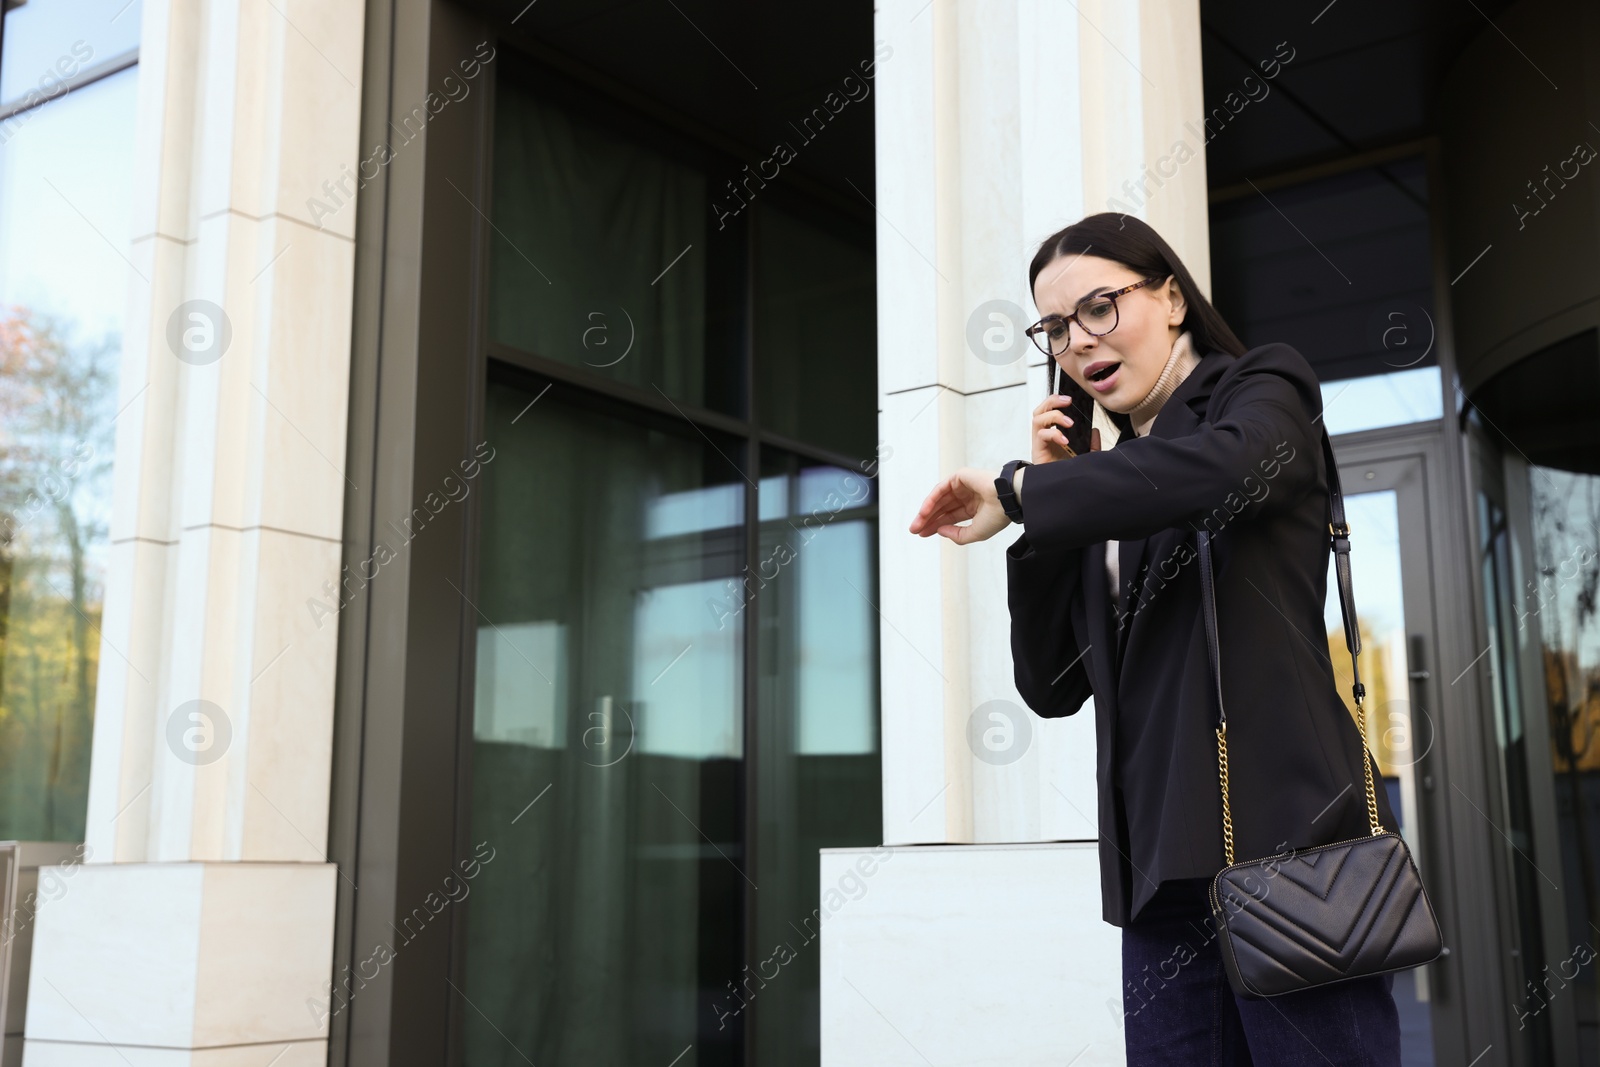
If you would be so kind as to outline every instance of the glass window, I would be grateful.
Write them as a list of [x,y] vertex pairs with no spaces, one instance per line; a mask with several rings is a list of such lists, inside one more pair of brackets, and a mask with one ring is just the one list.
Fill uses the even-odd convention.
[[1435,365],[1355,378],[1321,383],[1325,424],[1330,435],[1437,419],[1441,417],[1443,408],[1442,380],[1439,367]]
[[876,429],[876,329],[875,258],[871,249],[769,205],[761,210],[756,267],[755,365],[760,419],[766,429],[847,455],[872,456]]
[[667,425],[558,383],[540,398],[542,383],[490,385],[485,436],[493,451],[483,469],[479,582],[473,598],[478,624],[471,819],[472,840],[497,851],[472,888],[465,993],[482,1012],[465,1015],[466,1062],[481,1067],[534,1063],[727,1063],[743,1043],[742,1023],[719,1026],[714,1008],[740,978],[747,863],[743,845],[743,630],[738,611],[745,553],[743,526],[729,526],[729,509],[742,516],[746,478],[723,457],[739,455],[737,444],[713,432],[711,442],[681,419]]
[[742,296],[738,286],[745,231],[712,225],[708,184],[703,168],[622,134],[596,120],[562,106],[514,77],[501,77],[497,85],[491,250],[490,333],[495,340],[541,357],[591,369],[606,380],[666,394],[676,402],[738,414],[744,412],[743,377],[737,370],[742,349]]
[[820,1062],[818,931],[826,918],[819,905],[819,848],[878,844],[882,837],[878,707],[877,614],[869,600],[876,586],[876,481],[864,471],[817,464],[778,449],[763,451],[759,573],[763,582],[753,601],[761,637],[759,666],[756,853],[757,857],[756,934],[748,972],[766,979],[723,999],[722,1009],[739,1016],[745,1003],[756,1003],[755,1064],[800,1066]]
[[[111,502],[110,474],[125,299],[135,275],[129,262],[130,186],[105,176],[132,170],[137,68],[129,68],[0,121],[0,838],[74,841],[83,837]],[[10,94],[13,75],[58,46],[66,5],[40,1],[6,13],[3,75]],[[139,12],[136,3],[121,18],[137,29]]]
[[1506,909],[1518,925],[1517,981],[1531,983],[1517,992],[1511,1010],[1525,1026],[1530,1062],[1550,1062],[1563,1040],[1543,982],[1559,971],[1570,986],[1580,1063],[1600,1064],[1600,1013],[1595,968],[1574,962],[1574,946],[1593,946],[1600,917],[1600,613],[1600,423],[1600,337],[1590,328],[1522,358],[1473,389],[1468,415],[1477,485],[1477,535],[1489,638],[1486,661],[1504,801],[1495,818],[1510,842],[1504,858],[1514,878]]
[[[714,179],[740,169],[683,137],[507,61],[497,86],[488,316],[493,357],[486,432],[499,451],[483,481],[471,813],[473,842],[515,841],[475,890],[468,923],[467,994],[484,1015],[466,1017],[466,1062],[479,1065],[539,1062],[810,1065],[819,1062],[819,848],[876,845],[882,838],[877,647],[875,274],[870,220],[838,218],[776,188],[725,227],[706,199]],[[582,386],[558,384],[533,407],[548,360],[586,368]],[[734,470],[764,432],[783,437],[793,450],[761,447],[759,473]],[[641,392],[657,405],[663,394],[697,423],[638,404]],[[838,467],[838,454],[862,457],[860,468]]]
[[39,104],[65,92],[70,82],[88,72],[137,56],[142,6],[138,0],[30,0],[19,5],[5,3],[4,41],[0,53],[0,112]]
[[[1485,593],[1486,622],[1490,640],[1487,654],[1495,741],[1499,750],[1503,805],[1495,821],[1507,845],[1507,860],[1514,878],[1508,910],[1517,923],[1520,970],[1532,989],[1546,970],[1538,880],[1544,876],[1537,865],[1530,786],[1529,744],[1517,653],[1526,637],[1519,632],[1515,609],[1521,599],[1515,587],[1522,562],[1501,505],[1480,489],[1477,500],[1477,536],[1480,573]],[[1524,1039],[1533,1053],[1533,1062],[1553,1061],[1548,1017],[1527,1029]]]
[[[1537,641],[1541,648],[1552,751],[1556,813],[1562,851],[1560,863],[1566,928],[1572,945],[1594,944],[1594,924],[1600,917],[1600,624],[1596,592],[1600,587],[1600,475],[1537,466],[1529,467],[1532,519],[1533,574],[1510,596],[1518,642]],[[1600,1063],[1600,1011],[1595,966],[1578,967],[1574,984],[1583,1063]],[[1570,960],[1562,960],[1563,973],[1574,966]]]

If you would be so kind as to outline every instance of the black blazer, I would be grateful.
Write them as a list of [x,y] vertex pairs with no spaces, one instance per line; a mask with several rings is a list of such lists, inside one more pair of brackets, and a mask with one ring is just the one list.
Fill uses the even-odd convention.
[[[1015,683],[1026,704],[1044,718],[1071,715],[1094,696],[1103,915],[1112,925],[1127,925],[1164,880],[1212,876],[1224,865],[1214,691],[1202,620],[1196,529],[1212,531],[1223,694],[1228,707],[1231,796],[1237,861],[1367,834],[1359,732],[1339,693],[1351,687],[1349,657],[1331,661],[1323,618],[1330,550],[1327,480],[1320,443],[1321,392],[1307,360],[1289,346],[1274,343],[1239,356],[1208,352],[1167,400],[1146,437],[1125,436],[1113,449],[1028,468],[1021,491],[1025,530],[1006,552]],[[1118,539],[1122,611],[1113,608],[1105,567],[1106,540]],[[1397,825],[1379,779],[1379,816],[1386,829]]]

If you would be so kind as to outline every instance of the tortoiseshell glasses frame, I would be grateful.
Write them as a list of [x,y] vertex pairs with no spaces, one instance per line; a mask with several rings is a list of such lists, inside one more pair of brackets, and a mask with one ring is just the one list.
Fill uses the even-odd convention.
[[[1052,358],[1065,353],[1070,342],[1070,323],[1075,322],[1085,333],[1095,337],[1105,336],[1115,329],[1119,321],[1116,298],[1120,296],[1157,282],[1165,281],[1170,275],[1147,278],[1111,292],[1098,295],[1085,300],[1071,313],[1065,316],[1054,315],[1046,316],[1024,331],[1037,348]],[[1092,328],[1087,322],[1093,322],[1102,329]]]

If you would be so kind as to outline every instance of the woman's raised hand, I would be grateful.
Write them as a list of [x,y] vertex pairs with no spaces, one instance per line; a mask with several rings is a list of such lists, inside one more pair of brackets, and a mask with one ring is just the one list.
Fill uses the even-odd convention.
[[[910,532],[926,537],[937,533],[962,546],[988,539],[1011,523],[998,499],[994,483],[998,472],[965,467],[958,470],[933,490],[924,501],[910,527]],[[955,525],[969,519],[973,521],[967,526]]]
[[[1074,424],[1074,419],[1064,411],[1072,401],[1071,395],[1051,394],[1034,409],[1032,421],[1032,463],[1041,464],[1069,458],[1064,428]],[[1091,451],[1100,451],[1100,442],[1098,429],[1091,429]]]
[[[997,473],[964,466],[936,487],[924,501],[909,529],[911,533],[926,537],[937,534],[962,545],[985,541],[1011,523],[996,495],[994,483]],[[1071,396],[1055,394],[1047,398],[1034,410],[1032,422],[1033,463],[1040,464],[1068,458],[1067,445],[1061,426],[1072,424],[1072,419],[1060,410],[1071,402]],[[1100,430],[1091,429],[1091,451],[1101,451]],[[956,525],[971,519],[969,526]]]
[[1067,441],[1064,428],[1073,425],[1074,421],[1064,410],[1072,401],[1072,396],[1055,393],[1047,396],[1034,410],[1032,416],[1031,461],[1037,465],[1068,458]]

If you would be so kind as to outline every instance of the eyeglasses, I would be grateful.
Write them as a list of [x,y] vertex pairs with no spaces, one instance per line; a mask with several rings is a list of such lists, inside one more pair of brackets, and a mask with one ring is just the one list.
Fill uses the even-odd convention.
[[1044,317],[1025,331],[1036,347],[1050,357],[1060,356],[1066,352],[1070,342],[1070,324],[1075,321],[1085,333],[1095,337],[1105,336],[1115,329],[1119,320],[1116,298],[1143,287],[1166,279],[1168,276],[1148,278],[1109,293],[1102,294],[1084,301],[1068,316],[1053,315]]

